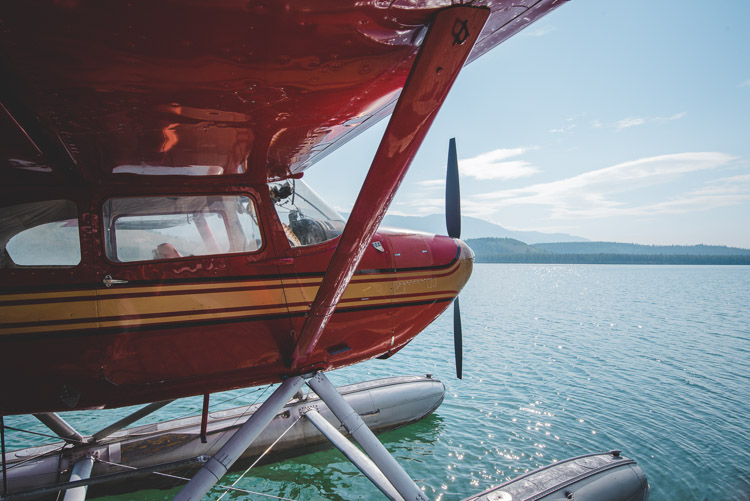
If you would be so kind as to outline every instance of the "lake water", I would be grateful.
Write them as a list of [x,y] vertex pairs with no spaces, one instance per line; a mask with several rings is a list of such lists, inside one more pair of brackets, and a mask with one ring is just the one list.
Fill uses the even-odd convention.
[[[561,459],[590,452],[617,449],[639,462],[651,484],[651,499],[750,500],[750,267],[479,264],[460,298],[464,333],[464,380],[455,380],[450,310],[390,361],[375,360],[329,374],[336,385],[393,375],[431,373],[447,385],[446,399],[434,415],[418,423],[380,436],[382,440],[431,499],[461,499],[530,470]],[[383,499],[379,492],[337,451],[327,451],[253,469],[237,487],[274,496],[301,500]],[[188,399],[164,408],[156,419],[200,412],[200,400]],[[86,432],[94,431],[99,423],[113,418],[72,412],[65,417]],[[256,401],[258,389],[247,389],[213,398],[214,403],[234,397],[231,406]],[[169,499],[177,491],[149,491],[110,499]],[[9,435],[10,447],[30,444],[28,437]],[[233,493],[223,499],[272,499],[255,495]],[[11,418],[5,424],[19,427],[23,418]],[[229,475],[230,484],[240,473]]]

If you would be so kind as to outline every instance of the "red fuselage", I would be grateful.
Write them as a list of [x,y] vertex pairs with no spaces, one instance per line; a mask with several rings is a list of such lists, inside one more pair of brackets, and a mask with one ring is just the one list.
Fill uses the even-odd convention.
[[[339,367],[398,351],[446,308],[470,276],[473,253],[459,240],[412,232],[375,230],[460,68],[562,4],[560,0],[486,0],[455,8],[452,1],[294,0],[285,2],[138,0],[102,2],[32,0],[0,4],[0,335],[0,415],[135,404],[279,381],[287,375]],[[267,182],[299,179],[306,169],[395,110],[397,117],[387,130],[343,235],[337,221],[310,222],[317,215],[301,215],[291,196],[270,190]]]
[[[103,206],[116,194],[76,200],[81,240],[81,262],[73,267],[18,267],[1,269],[4,287],[0,296],[0,379],[12,381],[1,394],[0,414],[11,414],[128,405],[280,381],[283,377],[316,369],[331,369],[396,352],[434,320],[451,302],[471,274],[473,253],[462,242],[446,237],[395,230],[378,230],[322,337],[304,367],[289,369],[290,353],[339,239],[335,238],[315,245],[292,247],[265,185],[221,189],[222,194],[248,197],[256,204],[260,247],[247,252],[219,255],[164,258],[155,254],[149,261],[116,262],[108,252]],[[207,191],[183,189],[171,193],[186,196]],[[140,195],[158,195],[144,189]]]

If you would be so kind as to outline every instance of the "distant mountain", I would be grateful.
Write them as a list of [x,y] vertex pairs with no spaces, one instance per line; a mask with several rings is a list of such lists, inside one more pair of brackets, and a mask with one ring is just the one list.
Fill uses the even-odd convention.
[[678,245],[661,246],[608,242],[561,242],[557,243],[537,243],[532,246],[537,249],[556,254],[618,254],[641,255],[660,255],[705,256],[750,256],[750,249],[735,248],[723,246],[703,245],[682,246]]
[[[584,238],[561,233],[544,233],[532,231],[516,231],[508,230],[498,225],[473,217],[463,216],[461,236],[464,240],[468,239],[489,237],[494,238],[509,238],[530,244],[546,242],[589,242]],[[414,216],[404,216],[388,215],[384,218],[383,225],[422,231],[435,234],[446,234],[445,215],[436,214],[422,217]]]
[[476,262],[485,263],[588,264],[656,264],[660,265],[679,264],[702,265],[750,265],[750,249],[740,249],[721,246],[654,246],[603,242],[561,243],[527,245],[520,241],[508,238],[480,238],[466,240],[467,244],[473,249],[476,255]]
[[481,261],[492,261],[492,258],[514,255],[514,256],[523,255],[547,255],[549,253],[512,238],[478,238],[476,239],[467,239],[466,242],[472,249]]

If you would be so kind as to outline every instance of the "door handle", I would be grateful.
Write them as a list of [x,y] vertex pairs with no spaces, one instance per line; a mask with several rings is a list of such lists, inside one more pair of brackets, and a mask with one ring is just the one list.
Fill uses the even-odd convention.
[[294,259],[292,258],[277,258],[279,259],[274,259],[264,262],[263,264],[282,266],[285,265],[293,265],[294,263]]
[[127,284],[128,282],[127,280],[123,280],[113,279],[110,275],[106,275],[103,280],[104,285],[109,288],[110,287],[114,284]]

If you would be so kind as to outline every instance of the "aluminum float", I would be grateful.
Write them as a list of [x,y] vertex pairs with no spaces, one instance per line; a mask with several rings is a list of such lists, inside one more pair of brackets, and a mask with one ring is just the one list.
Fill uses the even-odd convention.
[[[178,472],[207,461],[205,456],[225,443],[230,435],[258,411],[260,404],[210,412],[208,416],[206,444],[200,440],[201,415],[129,428],[102,437],[101,432],[82,436],[83,442],[60,451],[63,442],[8,452],[8,499],[27,499],[29,494],[42,494],[90,484],[96,492],[119,493],[160,485],[158,477],[152,476],[153,472]],[[423,376],[401,376],[358,383],[339,387],[338,391],[371,430],[381,432],[400,427],[423,418],[432,413],[442,402],[446,388],[439,380]],[[300,418],[313,409],[334,428],[347,434],[327,405],[314,392],[297,394],[275,414],[267,427],[242,454],[241,458],[247,460],[260,456],[293,422],[298,421],[271,450],[271,460],[304,454],[325,445],[326,440],[309,418]],[[69,473],[78,460],[91,456],[96,458],[90,480],[68,483]]]
[[619,450],[606,453],[590,454],[567,459],[535,470],[467,499],[463,501],[511,501],[516,500],[539,501],[555,501],[571,499],[578,501],[648,501],[650,488],[643,470],[631,459],[622,457]]

